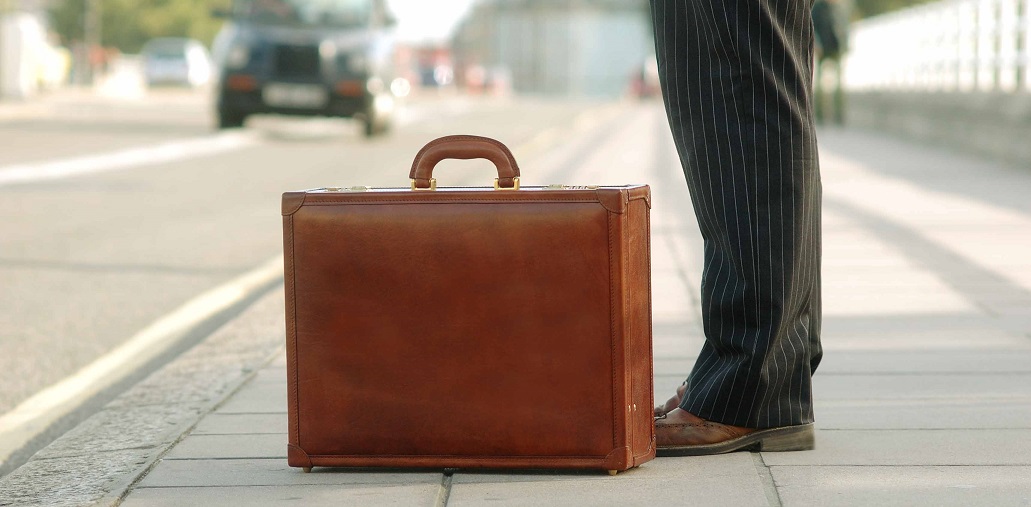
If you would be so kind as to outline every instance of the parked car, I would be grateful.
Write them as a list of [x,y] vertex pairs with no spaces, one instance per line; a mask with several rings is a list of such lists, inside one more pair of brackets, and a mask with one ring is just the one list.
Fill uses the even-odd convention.
[[185,38],[158,38],[147,42],[141,51],[146,82],[149,87],[165,85],[187,86],[196,88],[208,84],[212,77],[213,69],[210,56],[205,46],[196,40]]
[[229,12],[221,13],[228,20],[214,43],[214,53],[219,71],[217,114],[220,129],[240,127],[251,114],[271,114],[356,118],[362,122],[365,135],[373,136],[387,131],[392,123],[396,101],[390,86],[395,77],[392,27],[395,23],[383,0],[235,0]]

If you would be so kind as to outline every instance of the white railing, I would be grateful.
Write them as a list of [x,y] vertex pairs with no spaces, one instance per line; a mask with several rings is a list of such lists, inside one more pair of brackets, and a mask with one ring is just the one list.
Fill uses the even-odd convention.
[[845,70],[845,86],[851,90],[950,91],[1031,92],[1031,0],[946,0],[864,20],[853,25]]

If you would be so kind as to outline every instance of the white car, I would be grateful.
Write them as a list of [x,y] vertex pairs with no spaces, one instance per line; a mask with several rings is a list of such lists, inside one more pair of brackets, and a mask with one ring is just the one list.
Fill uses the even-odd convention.
[[198,41],[186,38],[158,38],[150,41],[143,47],[141,54],[143,61],[145,78],[148,86],[172,85],[187,86],[197,88],[207,84],[212,80],[213,66],[208,50]]

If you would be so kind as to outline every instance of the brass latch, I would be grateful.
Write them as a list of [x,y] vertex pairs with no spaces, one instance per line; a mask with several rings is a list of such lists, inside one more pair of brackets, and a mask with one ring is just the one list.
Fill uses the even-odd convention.
[[430,178],[430,187],[426,188],[420,188],[416,186],[416,180],[411,178],[411,191],[435,191],[437,186],[437,182],[435,178]]
[[494,190],[520,190],[520,178],[516,177],[512,179],[514,183],[512,187],[500,187],[500,178],[495,178],[494,183]]

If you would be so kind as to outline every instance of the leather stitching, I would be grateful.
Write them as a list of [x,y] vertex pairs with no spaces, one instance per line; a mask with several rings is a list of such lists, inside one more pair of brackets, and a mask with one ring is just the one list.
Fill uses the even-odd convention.
[[[621,234],[620,239],[620,275],[621,291],[623,295],[622,307],[620,313],[623,317],[624,380],[624,385],[627,390],[625,399],[634,404],[634,364],[632,356],[633,329],[634,321],[630,316],[631,308],[630,299],[631,299],[629,278],[630,260],[629,261],[630,239],[628,213],[620,215]],[[626,423],[626,435],[628,446],[632,448],[634,443],[634,434],[636,430],[633,413],[629,413],[624,419]]]
[[[542,462],[576,460],[593,460],[604,461],[608,456],[595,455],[575,456],[527,456],[523,455],[513,456],[479,456],[438,454],[418,455],[406,454],[392,455],[388,454],[362,455],[335,455],[309,455],[310,458],[320,459],[322,458],[338,460],[343,459],[354,459],[369,460],[369,458],[381,459],[382,458],[452,458],[464,460],[472,460],[478,462],[484,461],[487,462],[496,461],[523,460],[530,462]],[[323,466],[332,466],[330,465],[320,465]]]
[[[611,213],[620,214],[624,211],[618,209],[614,210],[609,208],[601,197],[600,189],[595,191],[597,198],[597,202],[602,205],[605,209]],[[626,201],[626,196],[622,194],[627,191],[624,190],[620,191],[621,196],[621,200],[625,205]]]
[[656,424],[657,429],[658,427],[666,428],[676,428],[697,427],[712,426],[707,423],[672,423],[668,424],[664,423],[662,424]]
[[283,213],[284,216],[289,216],[295,213],[304,205],[308,195],[307,191],[301,194],[301,198],[297,205],[293,209],[288,212]]
[[352,203],[423,203],[427,204],[438,203],[478,203],[499,202],[522,203],[556,203],[571,202],[598,203],[604,205],[597,199],[577,199],[573,198],[555,199],[525,199],[520,196],[513,198],[480,198],[472,199],[455,197],[437,198],[428,199],[424,198],[388,198],[333,200],[323,199],[313,199],[306,204],[310,206],[317,205],[344,205]]
[[656,429],[664,428],[668,429],[677,430],[695,428],[699,429],[704,428],[714,430],[732,439],[738,438],[755,432],[751,431],[746,433],[740,434],[734,430],[721,424],[709,422],[703,422],[701,423],[684,423],[662,424],[657,424]]
[[[644,210],[646,222],[645,241],[645,254],[647,258],[647,285],[648,311],[647,319],[648,331],[648,356],[653,358],[653,334],[652,311],[652,291],[651,250],[650,201],[646,201],[647,205],[646,209]],[[647,406],[654,407],[654,359],[648,362],[648,378],[650,382],[648,391],[649,403]],[[651,425],[651,441],[654,443],[655,439],[654,430],[654,425]]]
[[609,284],[608,284],[610,295],[610,354],[612,381],[611,380],[613,409],[612,414],[612,424],[613,446],[618,448],[617,436],[616,432],[618,425],[618,414],[622,414],[622,403],[619,402],[616,390],[617,380],[616,354],[617,356],[615,315],[616,295],[613,289],[613,263],[614,259],[613,250],[613,235],[614,237],[612,214],[607,214],[608,236]]
[[292,214],[290,215],[288,229],[289,237],[288,242],[290,246],[290,254],[288,260],[289,264],[290,282],[290,304],[292,313],[291,320],[291,335],[290,339],[293,350],[292,359],[293,381],[294,421],[294,441],[298,447],[300,447],[299,434],[299,416],[300,405],[299,400],[297,356],[298,352],[297,347],[297,324],[296,301],[296,275],[294,259],[294,238],[293,231],[294,227]]

